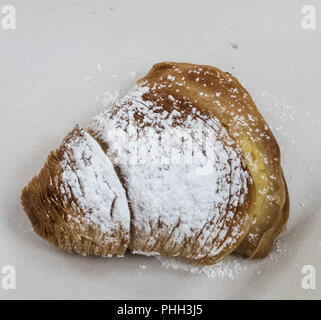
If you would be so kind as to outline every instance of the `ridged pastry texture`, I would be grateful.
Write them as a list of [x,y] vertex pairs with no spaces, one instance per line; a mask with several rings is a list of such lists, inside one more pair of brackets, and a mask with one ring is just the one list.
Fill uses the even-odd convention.
[[283,229],[288,218],[289,204],[287,189],[280,164],[280,154],[278,146],[269,128],[249,95],[234,77],[215,68],[182,63],[166,63],[158,64],[122,99],[95,117],[87,130],[77,127],[65,138],[59,149],[51,153],[44,167],[22,192],[22,202],[36,232],[41,236],[61,248],[83,254],[92,254],[104,256],[122,255],[128,250],[138,254],[171,256],[206,265],[212,264],[235,251],[249,257],[263,257],[268,254],[275,238]]
[[36,233],[53,244],[68,251],[72,251],[82,254],[91,254],[105,256],[116,254],[125,254],[129,241],[130,218],[125,191],[118,178],[109,159],[96,141],[83,129],[76,126],[72,132],[62,142],[60,148],[50,154],[44,167],[38,176],[34,178],[22,192],[22,203]]
[[239,149],[217,119],[197,110],[190,101],[182,99],[177,95],[163,96],[158,86],[151,87],[146,83],[141,83],[117,104],[94,119],[89,131],[101,143],[120,174],[126,190],[132,213],[130,250],[136,253],[151,253],[178,257],[202,263],[210,264],[230,253],[239,244],[248,228],[251,218],[248,213],[248,186],[250,181],[248,172]]

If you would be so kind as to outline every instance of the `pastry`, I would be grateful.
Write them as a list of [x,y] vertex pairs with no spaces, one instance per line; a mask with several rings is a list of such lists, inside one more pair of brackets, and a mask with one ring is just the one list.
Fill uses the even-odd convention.
[[104,256],[123,255],[128,250],[136,254],[169,256],[205,265],[214,264],[233,252],[252,258],[262,258],[268,254],[275,238],[285,227],[289,211],[289,198],[280,163],[279,147],[268,126],[248,93],[233,76],[213,67],[180,63],[165,62],[156,64],[144,78],[140,79],[127,95],[95,117],[87,129],[76,126],[66,137],[59,148],[50,154],[43,169],[22,191],[22,204],[37,234],[59,247],[71,252]]

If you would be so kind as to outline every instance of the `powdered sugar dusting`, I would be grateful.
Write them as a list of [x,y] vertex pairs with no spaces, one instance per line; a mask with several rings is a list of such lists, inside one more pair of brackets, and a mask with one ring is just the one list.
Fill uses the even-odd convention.
[[[172,96],[167,98],[171,105],[166,109],[161,101],[151,101],[146,98],[146,94],[153,94],[155,89],[144,85],[137,85],[130,93],[113,106],[94,119],[90,128],[98,138],[108,146],[108,156],[119,167],[124,178],[132,211],[133,238],[130,245],[138,251],[172,251],[172,256],[182,256],[194,259],[216,256],[232,247],[243,234],[243,227],[248,221],[248,215],[238,209],[244,203],[249,178],[240,152],[227,132],[216,118],[209,118],[202,114],[190,103],[185,101],[185,109],[176,105],[180,102]],[[193,143],[193,155],[197,154],[196,161],[185,162],[186,151],[180,142],[190,139]],[[209,137],[209,142],[204,153],[204,138]],[[198,250],[193,250],[193,244],[197,244]],[[122,135],[121,141],[116,140]],[[181,137],[179,129],[183,131]]]
[[62,168],[62,172],[60,190],[64,196],[64,201],[66,202],[74,198],[82,215],[88,224],[98,228],[105,233],[110,233],[120,224],[125,232],[129,232],[130,215],[127,203],[125,192],[115,172],[112,164],[97,142],[88,133],[81,129],[75,132],[66,144],[63,159],[60,164]]

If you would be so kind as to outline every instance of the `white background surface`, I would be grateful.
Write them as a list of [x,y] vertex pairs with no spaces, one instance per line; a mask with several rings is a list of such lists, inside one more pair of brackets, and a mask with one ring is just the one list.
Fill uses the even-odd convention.
[[[7,264],[15,265],[17,273],[17,290],[5,291],[0,287],[0,298],[102,298],[113,299],[150,298],[232,299],[271,298],[321,298],[321,101],[320,97],[321,85],[321,2],[309,0],[308,4],[314,4],[317,12],[317,30],[303,30],[301,26],[302,8],[306,1],[291,0],[195,1],[102,1],[0,0],[0,8],[4,4],[14,4],[17,11],[17,29],[13,31],[0,30],[0,268]],[[290,218],[287,231],[280,238],[280,251],[263,261],[239,261],[243,269],[235,279],[210,279],[204,276],[164,269],[155,258],[130,256],[120,259],[99,259],[68,254],[51,246],[30,231],[31,226],[20,205],[20,191],[42,167],[50,150],[54,149],[76,122],[85,126],[102,108],[96,101],[96,96],[119,89],[124,92],[151,68],[153,64],[164,60],[179,61],[213,65],[234,74],[249,91],[265,118],[270,123],[282,150],[282,162],[289,188],[291,203]],[[304,290],[301,286],[302,275],[301,270],[304,265],[312,265],[316,268],[317,290]],[[134,79],[129,72],[136,72]]]

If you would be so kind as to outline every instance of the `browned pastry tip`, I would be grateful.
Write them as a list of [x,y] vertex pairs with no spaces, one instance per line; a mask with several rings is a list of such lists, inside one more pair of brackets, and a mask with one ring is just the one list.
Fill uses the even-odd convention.
[[105,256],[114,255],[123,255],[126,251],[129,239],[128,231],[124,230],[121,224],[116,224],[109,233],[105,233],[93,224],[89,223],[83,211],[79,206],[78,201],[72,192],[66,193],[62,178],[65,169],[62,164],[68,156],[68,164],[75,170],[76,163],[71,154],[69,144],[77,141],[86,144],[87,140],[91,139],[88,133],[76,126],[67,136],[63,141],[60,147],[49,155],[47,161],[38,176],[34,177],[32,181],[23,189],[21,197],[22,205],[32,224],[34,231],[41,237],[58,247],[70,252],[75,252],[80,254]]

